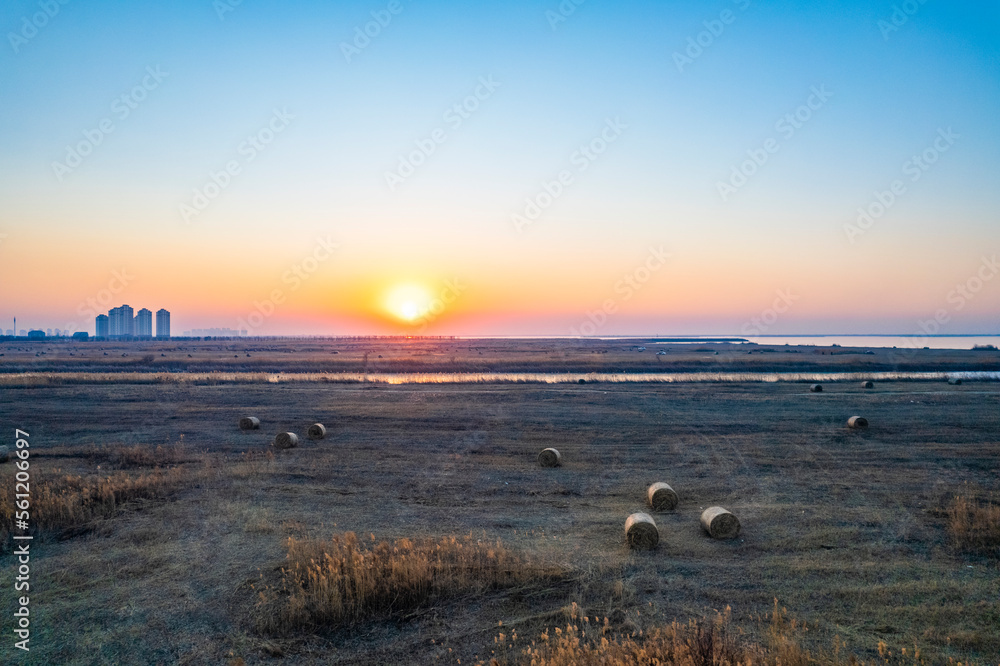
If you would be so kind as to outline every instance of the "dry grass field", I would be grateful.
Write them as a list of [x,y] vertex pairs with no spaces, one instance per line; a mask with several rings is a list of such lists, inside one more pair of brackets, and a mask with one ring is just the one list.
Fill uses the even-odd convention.
[[0,343],[0,374],[16,372],[357,372],[382,373],[405,372],[654,372],[897,371],[1000,370],[1000,352],[911,348],[873,350],[833,347],[804,347],[717,343],[672,344],[651,339],[633,340],[361,338],[357,339],[239,340],[211,340],[185,339],[138,342],[95,341],[83,343],[61,341]]
[[[825,384],[823,393],[809,393],[807,383],[556,384],[126,384],[8,385],[1,388],[0,413],[11,446],[15,427],[30,432],[34,541],[32,547],[32,651],[16,658],[29,664],[394,664],[649,663],[650,653],[682,664],[717,663],[846,663],[850,655],[877,663],[1000,663],[1000,384],[896,381],[863,390],[857,382]],[[644,507],[644,490],[654,481],[667,481],[681,498],[676,510],[655,514],[661,541],[654,551],[630,552],[623,544],[624,519]],[[14,465],[0,465],[3,588],[0,609],[8,619],[14,610],[10,541]],[[712,541],[698,526],[702,509],[722,504],[738,516],[743,530],[735,541]],[[620,344],[606,356],[580,349],[554,352],[546,344],[538,366],[581,369],[587,356],[637,358]],[[674,368],[739,356],[781,368],[795,353],[687,352]],[[996,369],[996,355],[967,352],[926,361],[959,370]],[[206,366],[234,353],[279,365],[278,352],[232,352],[216,343],[191,355]],[[363,363],[358,348],[334,355],[325,349],[288,354],[291,368],[315,370],[310,354]],[[8,373],[44,359],[6,344],[0,368]],[[367,342],[370,363],[403,358],[398,343]],[[452,350],[442,342],[437,351],[449,371],[478,355],[479,349]],[[794,355],[825,367],[870,356],[815,354],[811,349]],[[299,433],[299,447],[275,452],[268,444],[280,430]],[[560,449],[563,466],[543,470],[535,458],[548,445]],[[239,432],[236,421],[246,414],[260,418],[260,431]],[[311,442],[304,433],[314,421],[327,425],[327,439]],[[512,351],[506,370],[528,363],[528,348]],[[870,428],[849,431],[845,421],[855,413],[869,419]],[[36,370],[81,369],[72,361]],[[641,364],[670,361],[646,351]]]

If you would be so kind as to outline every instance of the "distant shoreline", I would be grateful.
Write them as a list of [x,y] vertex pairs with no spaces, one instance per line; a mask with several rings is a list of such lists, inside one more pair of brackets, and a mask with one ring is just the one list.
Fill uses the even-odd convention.
[[634,384],[638,383],[661,384],[721,383],[729,384],[750,383],[799,383],[826,382],[834,384],[853,383],[867,380],[890,383],[904,381],[937,382],[943,383],[955,379],[974,382],[1000,382],[1000,371],[953,371],[949,372],[848,372],[836,373],[822,372],[738,373],[730,372],[708,373],[396,373],[231,373],[227,372],[193,373],[123,372],[117,373],[87,373],[59,372],[0,374],[0,386],[10,387],[52,385],[139,384],[189,385],[194,384],[276,384],[299,383],[366,384],[398,385],[407,384],[461,385],[480,384]]
[[259,381],[261,376],[292,374],[326,377],[316,381],[370,381],[370,376],[425,375],[443,374],[466,377],[459,382],[478,381],[484,376],[503,381],[566,374],[585,379],[590,375],[618,378],[624,375],[640,375],[643,382],[655,375],[718,374],[749,376],[780,373],[864,373],[869,380],[877,373],[939,373],[1000,371],[1000,349],[933,349],[928,346],[889,347],[739,343],[702,339],[656,338],[580,339],[495,339],[383,338],[201,340],[57,342],[40,344],[8,343],[0,345],[0,376],[47,376],[116,375],[122,378],[130,374],[168,377],[182,374],[243,377],[240,381]]

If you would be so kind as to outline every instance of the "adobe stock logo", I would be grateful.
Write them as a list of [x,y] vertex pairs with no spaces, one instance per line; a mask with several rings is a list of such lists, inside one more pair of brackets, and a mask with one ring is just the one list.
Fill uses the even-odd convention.
[[287,128],[295,117],[285,109],[274,109],[272,116],[266,124],[257,131],[249,135],[237,146],[237,153],[245,159],[241,162],[235,159],[227,161],[223,168],[218,171],[209,171],[209,177],[202,186],[194,189],[190,204],[181,201],[177,209],[185,224],[190,224],[191,220],[199,216],[231,185],[235,178],[243,172],[243,167],[252,162]]
[[[552,181],[544,180],[540,183],[541,190],[525,199],[525,205],[521,213],[511,213],[511,222],[518,233],[536,222],[548,208],[552,206],[577,180],[570,169],[562,169]],[[583,173],[607,151],[610,145],[617,141],[628,126],[621,122],[620,117],[605,120],[605,128],[587,143],[581,145],[570,157],[570,162],[579,173]]]
[[[106,287],[97,291],[95,295],[80,302],[77,308],[77,315],[83,319],[83,327],[85,328],[94,323],[94,317],[106,313],[113,300],[123,292],[136,280],[136,276],[130,273],[125,267],[120,270],[112,270],[110,279]],[[81,330],[80,325],[76,320],[65,324],[63,328],[68,335]]]
[[620,303],[629,301],[652,277],[655,273],[662,269],[671,255],[663,250],[662,246],[658,248],[648,247],[648,255],[645,260],[615,283],[612,291],[622,298],[610,298],[605,300],[598,309],[586,312],[586,318],[577,326],[570,326],[570,334],[574,336],[591,336],[597,333],[619,309]]
[[928,0],[905,0],[899,5],[893,5],[893,11],[888,21],[884,20],[879,20],[877,24],[885,42],[889,41],[891,33],[898,31],[908,22],[910,18],[918,13],[921,7]]
[[236,7],[242,4],[243,0],[214,0],[213,6],[220,21],[225,21],[225,14],[235,11]]
[[29,17],[23,16],[19,32],[8,32],[8,39],[15,54],[19,53],[22,46],[26,44],[37,35],[39,31],[48,25],[50,20],[60,13],[61,5],[67,5],[71,0],[43,0],[37,4],[41,11],[37,11]]
[[[428,160],[449,137],[447,128],[437,127],[424,138],[414,140],[415,149],[404,155],[398,155],[398,165],[396,171],[384,171],[384,178],[389,189],[394,192]],[[459,129],[502,84],[494,80],[492,75],[479,77],[478,84],[472,92],[459,102],[454,104],[443,113],[442,120],[454,131]]]
[[[952,311],[957,313],[962,311],[968,303],[975,299],[979,292],[1000,273],[1000,263],[998,263],[997,255],[993,253],[991,257],[982,256],[980,267],[964,282],[956,285],[946,296],[946,302],[952,306]],[[952,316],[946,309],[937,309],[932,318],[918,322],[920,332],[929,336],[937,335],[943,326],[951,322]]]
[[401,13],[405,9],[398,0],[390,0],[385,9],[369,12],[373,20],[369,21],[362,26],[356,26],[354,30],[354,39],[350,42],[341,42],[339,46],[341,51],[345,58],[347,63],[351,63],[353,58],[359,55],[371,44],[372,40],[380,35],[383,29],[389,26],[395,16]]
[[318,271],[322,264],[329,260],[340,247],[339,243],[333,241],[328,234],[325,238],[319,237],[310,253],[301,260],[295,263],[282,273],[281,279],[282,283],[288,286],[287,290],[280,288],[273,289],[265,299],[253,302],[253,309],[244,317],[238,318],[237,330],[246,330],[251,334],[262,326],[268,318],[274,315],[280,305],[286,302],[289,293],[297,291],[312,275]]
[[[739,16],[730,9],[723,9],[717,18],[701,22],[705,29],[693,36],[688,36],[687,45],[683,52],[673,52],[673,59],[679,73],[683,74],[685,67],[691,65],[704,54],[705,50],[711,47],[723,34],[728,26],[733,24]],[[751,0],[732,0],[741,12],[746,11],[751,4]]]
[[[96,128],[82,131],[83,139],[74,145],[67,145],[64,162],[54,161],[51,166],[58,181],[61,182],[78,167],[103,143],[106,137],[115,131],[117,124],[110,118],[105,118],[98,122]],[[148,98],[149,94],[159,88],[165,78],[169,77],[169,73],[162,71],[160,65],[145,67],[145,74],[139,83],[130,90],[115,98],[110,105],[110,110],[119,121],[124,121]]]
[[741,334],[745,336],[757,336],[762,335],[777,322],[781,315],[787,313],[794,302],[798,301],[800,297],[792,293],[790,289],[776,291],[776,297],[771,306],[763,310],[759,316],[753,317],[741,327]]
[[417,327],[415,334],[422,334],[426,332],[430,324],[446,311],[447,307],[455,302],[468,288],[457,278],[445,281],[444,286],[434,298],[427,305],[419,317],[411,323]]
[[[856,223],[844,223],[843,229],[849,242],[855,244],[858,238],[871,229],[879,219],[886,215],[898,200],[909,191],[905,182],[901,178],[891,182],[888,189],[873,191],[874,200],[866,206],[857,208]],[[908,176],[911,183],[915,183],[921,179],[956,142],[962,136],[949,129],[938,129],[938,136],[925,150],[904,162],[901,168],[902,174]]]
[[[728,181],[717,181],[716,187],[722,201],[726,202],[735,194],[770,160],[771,156],[778,153],[781,147],[781,142],[772,136],[764,141],[760,148],[746,150],[748,158],[739,164],[732,167]],[[815,113],[822,109],[834,94],[825,85],[812,86],[806,101],[791,112],[787,113],[775,122],[774,128],[785,140],[789,140],[813,118]]]
[[951,306],[950,310],[940,307],[927,319],[917,321],[917,330],[907,340],[906,346],[890,351],[889,360],[898,363],[912,359],[916,353],[930,342],[930,337],[940,334],[943,328],[953,320],[953,313],[960,313],[1000,272],[1000,263],[995,252],[990,257],[982,256],[980,264],[964,282],[957,284],[947,294],[945,300]]
[[545,16],[552,30],[556,31],[558,25],[568,20],[568,18],[574,14],[578,8],[586,2],[586,0],[562,0],[555,10],[546,10]]

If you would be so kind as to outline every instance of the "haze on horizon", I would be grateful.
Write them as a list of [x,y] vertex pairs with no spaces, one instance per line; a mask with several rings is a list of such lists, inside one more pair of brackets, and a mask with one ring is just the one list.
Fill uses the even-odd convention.
[[1,8],[0,91],[0,327],[75,328],[93,333],[93,312],[123,304],[173,312],[172,330],[249,325],[258,335],[424,333],[437,335],[698,334],[738,335],[765,312],[777,313],[759,334],[913,333],[938,316],[941,334],[996,333],[1000,328],[1000,122],[1000,5],[989,3],[849,0],[834,7],[735,0],[701,3],[515,1],[496,6],[408,0],[278,3],[188,0],[165,5],[15,0]]

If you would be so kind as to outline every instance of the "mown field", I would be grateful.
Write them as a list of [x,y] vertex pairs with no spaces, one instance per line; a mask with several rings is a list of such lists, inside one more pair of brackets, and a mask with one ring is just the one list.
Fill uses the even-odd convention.
[[[1000,385],[994,383],[888,382],[866,391],[856,384],[829,384],[817,395],[803,384],[539,385],[218,384],[4,387],[0,407],[10,446],[15,427],[30,432],[36,539],[32,546],[32,650],[16,661],[35,664],[477,663],[501,655],[500,663],[526,663],[523,649],[559,640],[554,627],[603,625],[595,635],[640,643],[670,623],[727,614],[733,641],[766,642],[767,624],[759,619],[777,603],[809,630],[784,630],[815,656],[843,640],[842,654],[880,660],[879,652],[919,649],[921,661],[1000,664],[1000,542],[990,542],[990,524],[971,527],[956,495],[985,507],[1000,494]],[[654,552],[629,552],[622,540],[625,516],[643,509],[646,486],[663,479],[681,496],[676,511],[655,514],[662,540]],[[744,529],[736,541],[713,541],[698,526],[700,511],[719,504],[737,513]],[[10,463],[0,465],[4,527],[9,533],[14,470]],[[542,470],[534,458],[547,445],[563,452],[563,467]],[[300,433],[300,447],[274,452],[268,443],[284,429]],[[315,421],[328,425],[326,440],[305,440],[305,428]],[[0,568],[9,582],[15,565],[6,535]],[[235,425],[243,414],[260,418],[261,431],[240,432]],[[5,618],[14,611],[14,592],[5,582],[0,597]],[[844,424],[853,413],[869,418],[869,429],[851,432]],[[330,568],[308,574],[308,562],[325,554]],[[351,584],[349,604],[329,586]],[[9,636],[1,649],[5,663],[14,658]],[[358,566],[396,567],[391,576]]]

